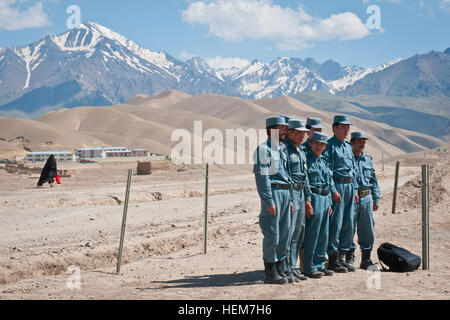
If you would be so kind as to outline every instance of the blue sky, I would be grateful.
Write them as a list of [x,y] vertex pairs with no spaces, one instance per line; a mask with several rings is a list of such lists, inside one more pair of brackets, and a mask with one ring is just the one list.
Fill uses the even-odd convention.
[[[268,62],[277,57],[313,57],[319,62],[332,59],[344,65],[357,65],[365,67],[374,67],[397,58],[407,58],[417,53],[422,54],[433,50],[442,51],[450,46],[450,0],[235,0],[130,0],[126,1],[96,0],[0,0],[0,47],[8,47],[26,45],[49,35],[66,32],[69,15],[66,11],[70,5],[79,5],[82,21],[93,21],[103,25],[152,50],[167,52],[176,58],[185,59],[196,55],[211,60],[219,56],[228,62],[239,63],[256,59]],[[370,6],[379,10],[380,15],[373,16],[376,11],[366,12]]]

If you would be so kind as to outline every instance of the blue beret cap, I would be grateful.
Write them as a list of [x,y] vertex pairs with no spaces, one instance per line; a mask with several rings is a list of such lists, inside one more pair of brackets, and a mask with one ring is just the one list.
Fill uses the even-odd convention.
[[319,142],[328,144],[328,139],[327,135],[324,134],[319,132],[314,132],[311,139]]
[[306,128],[306,124],[305,121],[296,119],[293,119],[289,121],[288,124],[289,129],[301,131],[311,131]]
[[307,119],[307,123],[306,124],[312,128],[319,129],[323,129],[322,123],[322,119],[313,117],[311,117]]
[[288,124],[290,120],[294,119],[293,118],[289,116],[280,116],[283,117],[285,120],[286,124]]
[[284,117],[273,117],[266,119],[266,128],[268,128],[277,125],[287,125],[287,124]]
[[369,139],[364,132],[354,132],[351,134],[351,138],[352,140],[355,139],[359,138],[369,140]]
[[334,117],[334,121],[333,123],[345,124],[352,125],[350,122],[350,120],[348,116],[338,115]]

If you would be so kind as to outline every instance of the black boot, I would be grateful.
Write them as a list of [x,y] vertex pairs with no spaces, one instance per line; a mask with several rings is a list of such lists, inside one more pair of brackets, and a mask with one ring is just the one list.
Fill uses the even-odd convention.
[[280,277],[276,269],[275,263],[270,263],[264,262],[265,270],[265,276],[264,283],[267,284],[284,284],[288,282],[287,278]]
[[287,279],[288,282],[290,283],[294,283],[295,281],[295,279],[293,275],[289,274],[289,275],[284,272],[283,269],[283,265],[284,265],[283,261],[279,261],[275,263],[276,269],[280,277]]
[[360,266],[361,269],[366,270],[370,267],[375,265],[371,260],[370,255],[371,257],[371,250],[361,250],[362,256],[362,258]]
[[343,265],[341,263],[338,258],[338,251],[335,251],[330,254],[329,255],[329,261],[327,269],[330,270],[331,270],[337,273],[347,273],[348,271],[348,269]]
[[334,273],[334,271],[329,270],[326,268],[323,269],[319,271],[321,272],[323,276],[332,276]]
[[309,278],[301,274],[301,271],[299,270],[294,269],[292,272],[293,276],[302,281],[303,281],[308,279]]
[[[353,272],[356,271],[355,264],[355,253],[354,255],[355,249],[350,249],[352,250],[344,251],[340,251],[339,256],[340,261],[341,259],[341,264],[342,264],[347,268],[349,272]],[[345,262],[344,259],[344,255],[345,257]]]

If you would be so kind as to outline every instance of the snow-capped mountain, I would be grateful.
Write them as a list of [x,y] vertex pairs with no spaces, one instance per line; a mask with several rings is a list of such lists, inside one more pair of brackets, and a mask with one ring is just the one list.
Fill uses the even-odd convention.
[[[212,91],[214,86],[219,86],[222,82],[199,69],[193,68],[191,64],[180,61],[163,52],[155,52],[142,47],[109,29],[95,23],[87,22],[77,28],[56,36],[47,37],[28,46],[2,50],[0,54],[0,105],[9,103],[6,108],[16,107],[15,99],[35,100],[36,90],[43,88],[51,90],[64,84],[72,84],[76,82],[80,88],[76,93],[62,101],[55,101],[62,106],[71,107],[80,103],[95,105],[102,105],[120,103],[139,93],[153,93],[163,91],[167,89],[177,89],[189,92],[193,94]],[[45,100],[43,96],[36,100]]]
[[327,83],[318,75],[306,66],[303,60],[295,58],[279,58],[269,63],[265,63],[258,61],[254,61],[246,67],[236,73],[230,75],[232,85],[237,88],[241,95],[249,98],[256,99],[275,97],[286,95],[293,95],[300,92],[321,90],[324,91],[330,91],[331,89]]
[[365,69],[354,66],[342,68],[338,63],[330,60],[322,64],[317,63],[314,59],[279,58],[269,63],[254,61],[244,67],[231,67],[214,69],[202,58],[193,58],[185,62],[174,58],[165,52],[156,52],[145,48],[104,26],[91,22],[85,22],[79,27],[58,35],[50,36],[24,47],[6,48],[0,49],[0,106],[0,111],[11,110],[20,110],[26,113],[36,113],[64,107],[73,107],[81,105],[93,105],[97,106],[121,103],[138,94],[152,94],[170,89],[175,89],[191,94],[212,93],[256,99],[296,94],[300,92],[321,90],[333,94],[343,90],[369,74],[380,71],[387,66],[381,66],[376,69]]

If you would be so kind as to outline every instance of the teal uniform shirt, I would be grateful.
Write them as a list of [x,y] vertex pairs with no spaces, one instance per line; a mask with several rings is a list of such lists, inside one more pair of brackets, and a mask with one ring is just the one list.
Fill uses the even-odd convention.
[[372,157],[364,153],[360,156],[355,157],[357,168],[358,168],[356,180],[358,185],[358,190],[371,190],[372,194],[373,201],[377,204],[379,203],[381,196],[381,192],[378,183],[375,171],[373,166]]
[[311,150],[306,154],[308,171],[308,175],[310,186],[310,188],[313,188],[325,190],[331,190],[336,187],[332,178],[332,174],[327,163],[326,158],[321,154],[318,158]]
[[[327,158],[327,162],[329,166],[330,170],[332,170],[334,178],[353,178],[353,184],[357,189],[357,185],[355,177],[357,168],[351,144],[347,141],[342,141],[335,136],[328,140],[328,145],[326,149],[322,155]],[[334,188],[331,190],[333,194],[337,191],[336,188]]]
[[288,155],[289,171],[290,177],[294,184],[304,184],[305,201],[311,201],[311,193],[307,171],[307,162],[305,152],[303,146],[295,147],[288,137],[284,142],[287,148]]
[[310,143],[308,138],[302,145],[304,148],[305,156],[310,150],[311,152],[311,148]]
[[271,184],[280,184],[291,185],[292,181],[288,174],[288,170],[287,150],[286,146],[283,142],[278,146],[274,145],[272,141],[269,138],[265,143],[259,146],[255,152],[255,159],[256,159],[253,170],[257,186],[258,193],[262,201],[267,208],[271,207],[275,205],[272,195],[272,191]]

